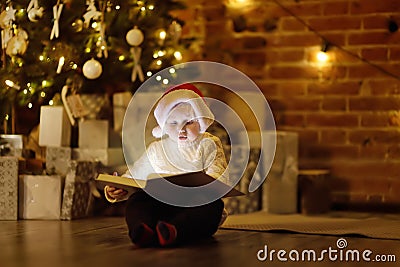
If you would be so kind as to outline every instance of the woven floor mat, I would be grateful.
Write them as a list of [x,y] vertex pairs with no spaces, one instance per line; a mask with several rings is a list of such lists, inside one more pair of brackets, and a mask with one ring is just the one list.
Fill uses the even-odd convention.
[[255,213],[232,215],[231,214],[220,228],[227,229],[264,231],[268,232],[285,231],[307,234],[340,235],[359,235],[372,238],[389,239],[400,239],[400,215],[393,215],[357,213],[344,213],[336,212],[315,216],[296,214],[281,215],[275,214],[270,214],[266,212],[255,212]]

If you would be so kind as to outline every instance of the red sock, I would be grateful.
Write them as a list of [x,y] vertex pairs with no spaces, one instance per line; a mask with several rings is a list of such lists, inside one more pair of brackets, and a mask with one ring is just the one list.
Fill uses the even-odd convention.
[[156,229],[158,238],[161,246],[167,246],[172,245],[175,243],[177,236],[177,230],[175,226],[171,224],[161,221],[157,223]]
[[140,226],[135,227],[130,235],[132,242],[136,244],[136,245],[140,247],[144,247],[155,244],[155,239],[156,239],[154,231],[146,224],[142,223],[138,225]]

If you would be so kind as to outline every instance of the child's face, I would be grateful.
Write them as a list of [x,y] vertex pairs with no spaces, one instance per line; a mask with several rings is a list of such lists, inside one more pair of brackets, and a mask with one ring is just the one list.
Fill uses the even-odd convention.
[[181,142],[190,142],[195,140],[199,136],[200,130],[200,125],[197,119],[195,119],[195,114],[190,104],[182,103],[173,108],[168,117],[166,121],[165,127],[165,131],[169,137],[176,141]]

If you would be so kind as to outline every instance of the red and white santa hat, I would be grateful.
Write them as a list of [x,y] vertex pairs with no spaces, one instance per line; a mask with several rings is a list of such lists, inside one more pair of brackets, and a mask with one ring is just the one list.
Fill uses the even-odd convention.
[[152,131],[153,136],[157,138],[162,137],[163,133],[163,128],[168,117],[172,109],[176,106],[181,103],[187,103],[191,105],[195,114],[195,119],[197,119],[200,125],[200,132],[204,133],[207,129],[214,121],[214,116],[213,114],[207,105],[200,90],[194,85],[189,83],[185,83],[171,88],[166,91],[160,99],[154,111],[154,116],[158,124]]

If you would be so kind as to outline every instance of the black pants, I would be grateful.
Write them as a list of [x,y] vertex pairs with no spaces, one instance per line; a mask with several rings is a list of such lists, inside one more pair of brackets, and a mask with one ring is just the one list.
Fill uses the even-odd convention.
[[127,202],[126,211],[126,222],[130,232],[137,227],[140,223],[144,223],[151,227],[155,232],[155,227],[158,221],[163,221],[174,225],[177,230],[177,243],[180,243],[193,240],[212,236],[217,230],[220,222],[224,204],[222,200],[220,199],[205,205],[194,207],[178,207],[161,202],[153,198],[143,191],[139,191],[130,196]]

